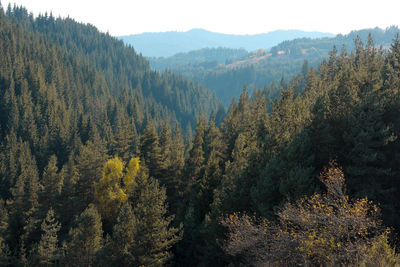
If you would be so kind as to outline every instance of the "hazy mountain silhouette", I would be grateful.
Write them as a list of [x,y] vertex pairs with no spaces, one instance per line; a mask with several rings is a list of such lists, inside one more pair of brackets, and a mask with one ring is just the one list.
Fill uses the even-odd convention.
[[332,37],[336,35],[330,33],[314,32],[309,32],[298,30],[279,30],[263,34],[247,35],[240,35],[224,34],[212,32],[202,29],[193,29],[186,32],[161,32],[137,34],[119,37],[126,43],[132,45],[136,51],[147,57],[152,57],[171,56],[180,52],[184,52],[209,47],[243,48],[249,51],[252,51],[261,48],[267,49],[282,42],[282,41],[305,37],[311,38]]

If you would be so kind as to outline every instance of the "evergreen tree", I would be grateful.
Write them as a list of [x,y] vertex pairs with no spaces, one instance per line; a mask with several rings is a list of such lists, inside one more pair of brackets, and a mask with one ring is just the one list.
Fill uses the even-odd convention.
[[74,203],[77,207],[78,214],[82,212],[88,205],[94,201],[94,191],[93,184],[100,180],[104,164],[107,160],[107,156],[101,144],[93,144],[90,140],[86,145],[82,147],[80,153],[76,159],[77,178],[74,182],[74,195],[79,196],[79,200]]
[[63,174],[58,171],[57,163],[57,159],[55,155],[51,156],[48,164],[44,171],[41,183],[42,185],[42,189],[40,195],[40,201],[42,204],[41,210],[49,210],[49,207],[52,206],[58,209],[58,204],[59,198],[61,194],[63,183]]
[[116,223],[113,229],[112,239],[108,243],[105,248],[105,262],[110,262],[115,265],[156,266],[160,266],[164,265],[172,258],[171,247],[179,240],[178,229],[174,228],[170,225],[173,219],[172,216],[167,217],[167,210],[165,189],[159,187],[157,180],[150,178],[147,180],[142,180],[141,184],[138,188],[139,191],[136,200],[134,200],[134,207],[128,202],[122,207]]
[[135,148],[136,128],[134,122],[126,119],[123,122],[119,121],[113,145],[111,150],[113,155],[117,156],[124,160],[124,161],[128,161],[131,155],[135,152]]
[[184,191],[185,189],[188,194],[192,190],[197,191],[191,187],[198,185],[196,184],[201,178],[203,174],[204,170],[204,162],[205,162],[203,145],[204,147],[204,135],[206,126],[206,122],[204,118],[200,116],[196,128],[196,134],[193,140],[191,149],[190,149],[188,157],[185,162],[184,173],[186,182]]
[[54,212],[52,208],[50,208],[46,216],[46,217],[43,221],[41,226],[42,234],[37,250],[38,251],[39,263],[40,266],[52,266],[57,264],[60,256],[60,250],[58,244],[58,236],[57,234],[61,227],[61,225],[56,221]]
[[146,126],[145,130],[140,140],[140,154],[143,159],[146,166],[149,170],[149,174],[150,176],[158,178],[162,164],[161,157],[159,142],[159,138],[155,127],[153,122],[149,122]]
[[161,155],[160,169],[159,180],[160,180],[162,184],[169,184],[169,178],[168,169],[169,171],[171,165],[172,145],[172,134],[171,130],[169,126],[169,121],[165,120],[163,124],[159,138],[160,155]]
[[7,266],[11,265],[11,259],[12,261],[11,252],[7,244],[6,245],[6,241],[8,226],[8,212],[2,199],[0,199],[0,263],[5,266]]
[[182,162],[179,162],[179,159],[183,161],[183,157],[181,149],[184,149],[181,147],[179,147],[180,140],[175,140],[176,143],[174,145],[172,138],[172,132],[170,128],[168,120],[165,120],[163,124],[159,139],[160,153],[160,159],[161,157],[159,173],[157,176],[157,178],[162,186],[165,186],[167,195],[167,198],[169,202],[175,197],[176,193],[178,179],[179,173],[182,167]]
[[176,214],[178,208],[180,203],[180,188],[182,188],[182,174],[184,166],[184,160],[185,146],[181,131],[179,123],[175,128],[171,146],[170,163],[168,171],[168,184],[166,184],[166,189],[167,199],[169,204],[169,208],[172,214]]
[[124,266],[135,265],[139,266],[139,262],[135,255],[133,250],[137,241],[135,238],[137,219],[134,215],[131,205],[129,203],[125,203],[125,204],[121,209],[115,225],[113,229],[113,235],[111,240],[105,245],[104,253],[108,257],[103,257],[106,264],[110,266],[116,265],[120,266]]
[[11,190],[12,198],[7,204],[10,209],[10,221],[9,223],[11,246],[16,247],[19,242],[22,250],[22,240],[26,246],[32,245],[32,242],[40,240],[38,210],[39,206],[38,199],[38,195],[40,186],[38,174],[35,161],[30,152],[28,144],[24,143],[21,148],[20,154],[18,156],[18,160],[21,169],[14,186]]
[[87,208],[75,219],[74,226],[69,232],[69,241],[66,247],[66,254],[61,263],[67,266],[94,266],[97,253],[103,248],[103,235],[102,224],[100,215],[95,207],[92,205]]
[[178,234],[179,229],[172,227],[171,224],[174,216],[167,216],[167,208],[165,188],[160,188],[158,181],[151,178],[149,178],[148,182],[140,188],[140,191],[138,199],[133,209],[134,214],[136,218],[135,234],[134,238],[135,242],[132,251],[139,265],[152,266],[150,265],[160,266],[166,264],[172,257],[171,248],[180,238]]
[[5,206],[4,200],[0,199],[0,243],[1,243],[6,239],[6,235],[8,227],[8,212]]

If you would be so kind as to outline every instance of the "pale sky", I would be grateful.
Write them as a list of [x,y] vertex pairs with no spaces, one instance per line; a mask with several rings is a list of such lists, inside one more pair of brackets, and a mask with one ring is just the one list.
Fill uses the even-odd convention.
[[249,34],[264,33],[280,29],[296,29],[308,31],[317,31],[346,34],[352,30],[375,27],[385,28],[392,25],[400,25],[400,0],[336,0],[332,1],[316,0],[195,0],[96,0],[0,0],[5,9],[10,2],[24,6],[35,15],[46,12],[63,17],[69,16],[80,22],[94,24],[101,32],[107,32],[115,36],[149,32],[172,31],[186,31],[196,27],[216,32],[235,34]]

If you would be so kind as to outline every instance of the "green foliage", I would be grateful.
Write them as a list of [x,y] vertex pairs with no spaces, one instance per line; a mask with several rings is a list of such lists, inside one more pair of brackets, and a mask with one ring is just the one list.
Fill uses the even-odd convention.
[[113,231],[112,239],[108,241],[105,247],[105,252],[107,256],[104,261],[106,261],[111,266],[115,264],[123,266],[132,265],[138,265],[138,261],[134,254],[134,247],[137,240],[135,240],[135,236],[137,220],[133,213],[131,205],[127,202],[121,209],[115,225]]
[[152,122],[148,123],[142,136],[140,142],[140,150],[141,156],[144,160],[145,165],[149,168],[150,172],[150,176],[158,177],[161,168],[161,164],[163,164],[162,159],[159,142],[159,138],[154,125]]
[[103,248],[103,234],[101,217],[96,208],[92,205],[87,208],[75,219],[74,226],[69,232],[69,240],[66,247],[66,251],[64,259],[62,260],[62,264],[68,266],[93,266],[98,252]]
[[317,39],[307,38],[299,38],[282,42],[263,53],[253,52],[244,53],[239,50],[217,48],[219,49],[205,49],[181,53],[165,58],[150,58],[151,67],[158,70],[168,69],[175,73],[180,73],[192,80],[202,83],[216,93],[226,107],[234,96],[238,97],[244,84],[248,85],[249,89],[264,88],[270,99],[279,98],[280,89],[271,83],[276,83],[282,78],[291,79],[301,72],[305,74],[308,67],[316,67],[324,60],[328,58],[331,50],[336,46],[341,51],[344,46],[351,52],[356,48],[353,41],[358,35],[362,41],[367,42],[369,33],[374,37],[376,46],[388,47],[399,30],[395,25],[384,30],[377,28],[354,31],[346,35],[338,35],[334,37],[326,37]]
[[82,146],[77,157],[76,157],[76,162],[75,166],[76,170],[76,177],[71,177],[70,183],[74,190],[72,198],[79,195],[79,201],[72,199],[73,204],[77,206],[78,214],[80,214],[88,205],[94,201],[94,193],[93,184],[100,180],[102,173],[103,167],[106,162],[108,157],[104,148],[103,148],[101,143],[95,144],[89,141],[85,144],[87,145]]
[[116,223],[113,229],[112,237],[105,246],[102,262],[107,262],[107,265],[113,265],[158,266],[162,266],[172,258],[170,250],[173,245],[179,240],[178,229],[170,226],[174,216],[167,216],[166,195],[164,188],[160,188],[156,180],[151,178],[140,185],[137,197],[133,201],[133,206],[128,202],[122,207]]
[[199,65],[204,68],[208,68],[216,66],[218,64],[224,64],[228,62],[231,62],[236,59],[239,59],[248,55],[248,52],[244,49],[233,49],[218,47],[220,48],[205,48],[198,50],[192,51],[185,53],[179,53],[167,58],[162,57],[158,58],[149,58],[149,62],[152,68],[156,70],[162,70],[172,68],[179,66],[194,65]]
[[51,156],[48,164],[45,168],[42,177],[41,185],[42,183],[42,189],[39,196],[40,201],[42,204],[41,210],[45,210],[50,208],[50,205],[57,209],[59,207],[58,203],[61,193],[63,185],[63,178],[64,180],[63,173],[58,171],[57,163],[57,159],[55,155]]
[[165,188],[160,188],[157,180],[149,179],[149,182],[141,187],[139,196],[136,204],[134,207],[134,213],[137,219],[136,232],[136,238],[135,253],[140,265],[160,266],[164,264],[173,257],[169,249],[181,238],[178,235],[179,229],[170,226],[174,216],[167,216],[167,208]]
[[60,256],[60,250],[58,244],[58,237],[57,232],[61,229],[61,225],[56,221],[54,211],[50,208],[47,214],[45,219],[43,221],[41,226],[42,234],[37,250],[39,259],[39,266],[51,266],[55,265],[58,261]]
[[[224,76],[225,86],[237,90],[226,82],[235,77],[242,93],[238,100],[232,99],[227,115],[216,99],[202,87],[169,72],[161,73],[151,71],[145,59],[109,35],[100,33],[92,26],[46,15],[35,18],[23,8],[11,8],[5,13],[0,9],[0,198],[0,252],[1,264],[12,266],[38,266],[41,254],[44,266],[53,264],[89,266],[130,265],[224,266],[237,261],[222,251],[226,230],[218,223],[222,215],[242,212],[275,222],[280,218],[275,211],[289,208],[287,202],[292,203],[292,211],[316,201],[324,196],[317,176],[332,159],[342,166],[346,177],[347,192],[352,199],[369,199],[379,204],[382,211],[382,223],[393,228],[391,234],[396,241],[400,223],[400,188],[397,180],[400,174],[400,126],[399,107],[400,47],[398,37],[388,50],[377,49],[371,37],[364,46],[359,37],[348,54],[344,48],[332,50],[327,60],[314,70],[314,63],[301,60],[301,72],[291,80],[284,79],[262,90],[253,90],[251,95],[238,77]],[[354,234],[347,224],[339,229],[328,231],[325,217],[318,217],[318,221],[303,228],[314,239],[308,240],[304,234],[304,251],[296,256],[311,262],[318,258],[324,262],[331,251],[330,240],[318,231],[345,236]],[[364,265],[396,264],[396,256],[389,244],[393,237],[379,232],[373,242],[358,251],[367,252]],[[346,215],[349,223],[359,218],[354,206],[367,207],[370,202],[350,201],[351,212]],[[258,71],[245,66],[242,70],[251,76]],[[341,257],[350,257],[352,252],[342,251]],[[48,213],[53,208],[59,223]],[[293,247],[289,246],[276,247],[282,252]],[[294,221],[302,217],[298,214],[290,219]],[[194,137],[191,125],[196,125]],[[261,50],[256,56],[265,56]]]

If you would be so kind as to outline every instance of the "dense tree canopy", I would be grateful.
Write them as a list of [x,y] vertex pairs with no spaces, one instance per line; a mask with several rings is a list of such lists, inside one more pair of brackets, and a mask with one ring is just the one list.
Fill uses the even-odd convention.
[[[223,109],[217,110],[218,100],[204,88],[174,74],[153,72],[145,59],[109,35],[100,33],[94,27],[47,15],[35,18],[23,8],[10,8],[0,12],[0,266],[110,266],[129,265],[222,266],[254,261],[254,250],[245,246],[255,241],[263,262],[288,263],[298,260],[304,265],[369,264],[396,264],[397,256],[395,249],[400,223],[400,122],[398,114],[400,105],[400,40],[396,37],[389,50],[377,49],[371,37],[365,44],[357,37],[352,52],[332,50],[328,58],[316,69],[304,64],[301,72],[293,79],[279,83],[280,97],[274,98],[265,90],[255,90],[250,95],[245,86],[238,100],[232,100],[226,117]],[[230,222],[237,222],[249,235],[240,233],[240,243],[233,243],[237,229]],[[275,237],[279,231],[283,231],[272,247],[264,242],[265,235]],[[292,257],[270,258],[271,252],[281,249]],[[193,137],[190,125],[196,125]],[[337,166],[329,168],[331,162],[336,162]],[[269,230],[264,232],[264,221]]]

